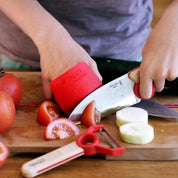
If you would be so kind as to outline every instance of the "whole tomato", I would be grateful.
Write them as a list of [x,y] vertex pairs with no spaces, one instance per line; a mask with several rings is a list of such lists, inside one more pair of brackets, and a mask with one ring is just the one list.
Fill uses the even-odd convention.
[[1,133],[6,130],[11,126],[15,119],[15,115],[16,111],[15,110],[15,106],[13,101],[10,95],[5,92],[0,90],[0,133]]
[[14,74],[10,73],[6,73],[2,71],[2,68],[0,71],[0,90],[2,90],[6,92],[11,96],[13,100],[15,105],[17,105],[19,102],[21,98],[22,94],[22,86],[20,81]]

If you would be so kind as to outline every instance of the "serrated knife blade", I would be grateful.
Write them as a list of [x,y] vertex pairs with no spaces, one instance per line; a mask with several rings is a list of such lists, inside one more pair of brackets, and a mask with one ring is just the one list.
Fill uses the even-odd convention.
[[72,112],[69,117],[70,120],[74,121],[78,121],[85,108],[91,101],[95,100],[95,106],[97,110],[101,113],[101,117],[111,114],[123,107],[130,106],[140,102],[142,100],[136,96],[134,92],[134,87],[135,83],[131,80],[129,79],[128,74],[128,73],[104,85],[93,92],[83,99],[75,108]]

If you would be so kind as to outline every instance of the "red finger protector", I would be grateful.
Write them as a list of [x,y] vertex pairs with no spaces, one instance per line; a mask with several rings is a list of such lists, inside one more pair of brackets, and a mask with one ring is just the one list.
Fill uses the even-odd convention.
[[87,64],[83,62],[80,62],[69,70],[57,78],[52,81],[50,85],[51,89],[58,104],[65,113],[69,115],[73,110],[77,104],[89,94],[101,86],[102,86],[102,82],[100,80]]
[[[142,98],[139,92],[140,81],[138,84],[137,82],[134,86],[134,92],[137,97],[143,100],[147,100],[144,98]],[[152,93],[150,98],[152,98],[155,93],[155,87],[156,86],[152,85]]]

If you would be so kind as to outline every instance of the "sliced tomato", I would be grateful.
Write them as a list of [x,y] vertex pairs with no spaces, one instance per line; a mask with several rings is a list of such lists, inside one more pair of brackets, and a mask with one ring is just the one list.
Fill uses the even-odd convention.
[[5,92],[0,90],[0,133],[4,132],[6,130],[11,126],[15,119],[15,115],[16,113],[15,109],[15,105],[10,95]]
[[95,102],[94,100],[88,104],[84,110],[81,117],[81,124],[88,127],[94,125],[98,124],[100,122],[101,118],[101,114],[96,110],[95,106]]
[[11,96],[13,100],[15,105],[17,106],[21,99],[22,95],[22,87],[21,82],[14,74],[10,73],[6,73],[2,71],[2,68],[0,71],[0,90],[2,90],[6,92]]
[[4,164],[8,156],[9,152],[8,148],[6,146],[3,142],[0,141],[0,167]]
[[37,116],[37,120],[39,124],[46,126],[52,121],[57,118],[59,118],[60,113],[60,109],[59,109],[58,105],[51,101],[47,101],[49,100],[45,101],[40,105],[40,106],[38,110]]
[[70,120],[66,118],[59,118],[49,123],[45,130],[44,137],[45,139],[49,140],[60,139],[64,139],[70,136],[77,135],[81,134],[79,129],[75,124],[75,123]]

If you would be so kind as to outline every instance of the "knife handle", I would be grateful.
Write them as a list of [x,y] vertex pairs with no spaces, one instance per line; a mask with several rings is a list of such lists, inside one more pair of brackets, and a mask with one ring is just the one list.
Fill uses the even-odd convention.
[[[134,92],[137,97],[143,100],[148,100],[146,99],[141,97],[140,92],[139,94],[139,90],[140,82],[138,84],[137,82],[134,86]],[[155,87],[152,83],[152,91],[150,99],[151,98],[152,98],[155,93]]]
[[[134,92],[137,97],[143,100],[144,100],[146,99],[142,98],[139,92],[140,81],[139,83],[140,79],[139,78],[140,67],[138,67],[130,71],[128,75],[131,80],[135,82],[134,88]],[[152,83],[152,93],[150,98],[152,98],[155,93],[155,87]]]
[[23,165],[21,169],[22,175],[25,177],[34,177],[47,171],[52,169],[69,161],[83,155],[84,154],[84,150],[75,143],[77,142],[73,142],[69,144],[57,149],[39,157],[28,162]]

